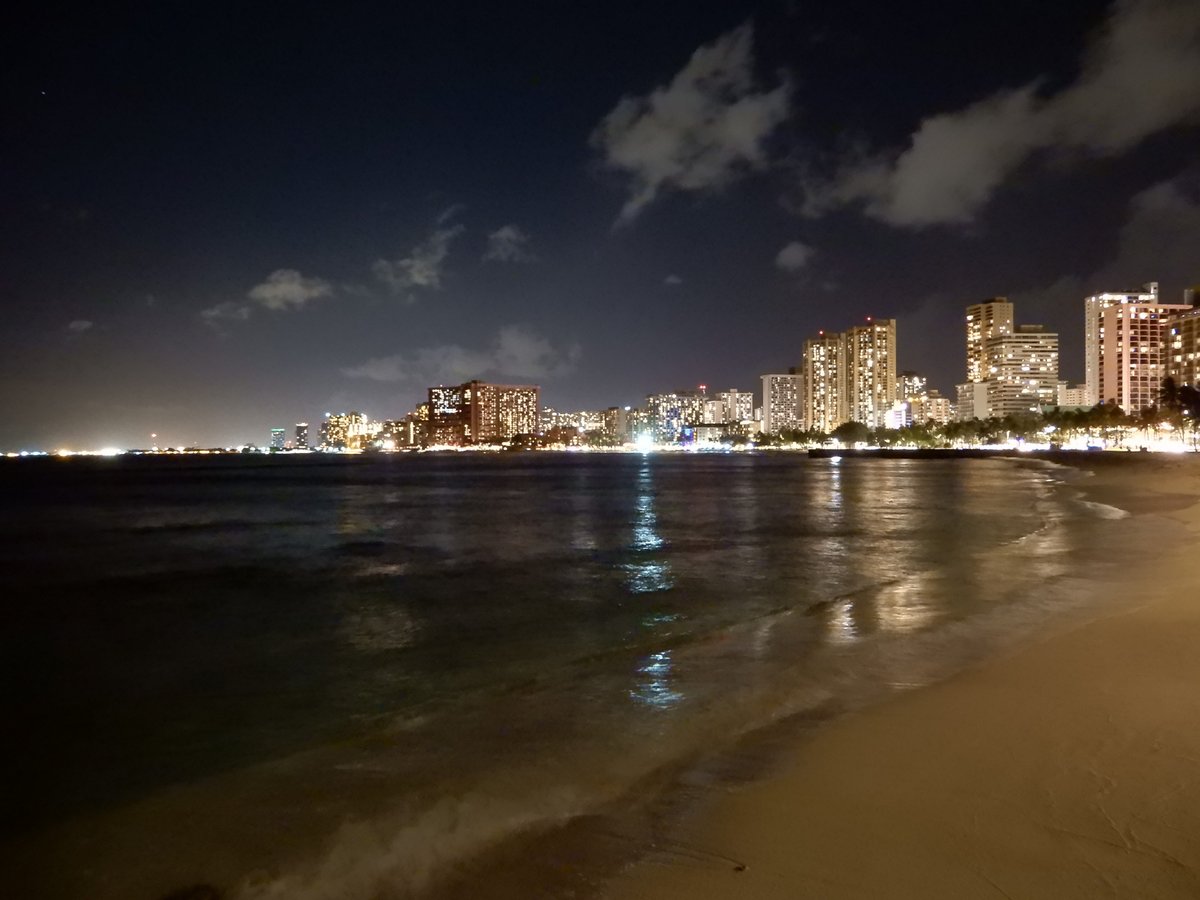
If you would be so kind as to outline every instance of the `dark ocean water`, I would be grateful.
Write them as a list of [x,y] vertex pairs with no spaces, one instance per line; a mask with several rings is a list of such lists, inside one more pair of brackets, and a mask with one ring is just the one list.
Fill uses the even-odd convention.
[[0,661],[11,763],[0,800],[0,861],[24,897],[155,898],[185,884],[214,883],[233,896],[373,898],[416,892],[495,840],[568,820],[619,798],[656,771],[691,760],[779,718],[825,707],[836,710],[945,675],[1009,635],[1029,632],[1058,610],[1082,604],[1134,527],[1110,510],[1077,502],[1059,470],[987,460],[810,460],[800,455],[459,455],[1,460]]

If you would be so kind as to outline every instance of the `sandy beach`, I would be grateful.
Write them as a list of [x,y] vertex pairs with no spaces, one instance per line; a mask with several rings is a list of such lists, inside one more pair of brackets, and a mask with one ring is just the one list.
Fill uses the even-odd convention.
[[1163,519],[1163,527],[1188,535],[1184,542],[1168,542],[1157,558],[1131,559],[1123,581],[1106,586],[1118,601],[1099,618],[1005,653],[941,683],[909,692],[830,724],[805,739],[767,779],[719,793],[608,887],[607,900],[747,898],[1192,898],[1200,896],[1200,558],[1200,459],[1109,457],[1085,462],[1096,473],[1081,483],[1089,499]]

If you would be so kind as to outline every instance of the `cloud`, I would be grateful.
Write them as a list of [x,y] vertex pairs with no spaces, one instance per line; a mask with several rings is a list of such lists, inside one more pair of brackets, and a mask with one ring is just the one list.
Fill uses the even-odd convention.
[[[413,247],[408,256],[394,261],[380,259],[375,262],[372,269],[377,278],[398,294],[415,288],[436,290],[441,288],[444,263],[448,255],[451,242],[465,230],[461,224],[447,227],[437,227],[427,240]],[[410,301],[415,299],[409,294]]]
[[462,203],[454,203],[443,210],[435,219],[435,224],[442,225],[459,215],[467,206]]
[[80,335],[90,331],[95,325],[94,321],[80,319],[70,321],[66,327],[72,334]]
[[369,379],[384,382],[403,382],[423,385],[456,383],[491,374],[512,378],[539,379],[560,377],[573,371],[581,353],[579,345],[572,345],[564,350],[555,348],[547,339],[523,327],[514,325],[501,328],[489,349],[473,350],[453,344],[440,345],[368,360],[360,365],[342,369],[342,374],[348,377]]
[[333,293],[333,288],[329,283],[319,278],[302,276],[299,271],[292,269],[278,269],[271,273],[266,280],[250,290],[246,296],[269,310],[282,311],[303,308],[309,301],[329,296]]
[[536,257],[528,248],[530,236],[515,224],[508,224],[489,234],[487,249],[482,258],[486,261],[519,263],[536,261]]
[[682,284],[684,280],[682,277],[675,274],[669,274],[664,278],[663,283],[668,286],[678,286]]
[[603,165],[628,176],[630,195],[618,218],[618,224],[630,224],[663,190],[702,191],[720,188],[737,178],[743,171],[763,166],[767,160],[765,140],[788,115],[790,86],[786,81],[767,92],[754,92],[751,25],[746,24],[699,48],[669,85],[657,87],[644,97],[624,97],[593,131],[589,143],[601,153]]
[[775,266],[787,272],[795,272],[805,267],[815,254],[815,249],[810,246],[798,241],[794,241],[789,243],[780,250],[775,259]]
[[252,309],[247,305],[232,301],[225,301],[200,312],[200,318],[207,324],[218,329],[224,323],[236,321],[245,321],[250,317]]
[[1113,156],[1126,152],[1151,135],[1176,126],[1200,121],[1200,5],[1191,0],[1122,0],[1116,3],[1101,33],[1090,43],[1075,81],[1056,93],[1045,95],[1041,78],[1017,89],[1002,91],[956,111],[924,118],[900,153],[864,154],[845,162],[831,180],[807,178],[805,212],[815,215],[840,206],[861,203],[867,215],[896,226],[914,227],[971,222],[1003,183],[1040,151]]

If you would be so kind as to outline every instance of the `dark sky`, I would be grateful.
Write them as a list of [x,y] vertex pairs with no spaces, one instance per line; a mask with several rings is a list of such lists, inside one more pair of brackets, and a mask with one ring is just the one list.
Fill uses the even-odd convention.
[[542,384],[544,403],[562,409],[639,403],[647,392],[696,384],[756,388],[758,375],[798,364],[805,336],[873,316],[898,318],[901,367],[920,369],[946,394],[963,375],[962,307],[990,295],[1009,295],[1021,322],[1041,322],[1062,332],[1063,377],[1081,381],[1082,296],[1158,280],[1170,300],[1200,275],[1200,4],[1190,0],[935,3],[638,3],[141,4],[28,9],[6,24],[0,164],[0,448],[149,444],[265,442],[268,429],[354,407],[380,419],[408,413],[431,383],[480,377]]

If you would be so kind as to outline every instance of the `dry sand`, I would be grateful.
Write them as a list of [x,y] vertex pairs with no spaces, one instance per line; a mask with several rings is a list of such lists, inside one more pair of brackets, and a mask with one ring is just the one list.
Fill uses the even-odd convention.
[[937,685],[919,689],[832,723],[804,741],[777,774],[718,797],[606,890],[606,900],[734,898],[1131,898],[1200,898],[1200,506],[1200,459],[1147,463],[1144,457],[1120,466],[1106,459],[1086,486],[1092,499],[1168,518],[1193,537],[1154,561],[1131,561],[1127,582],[1108,586],[1128,598],[1121,612],[1026,646]]

